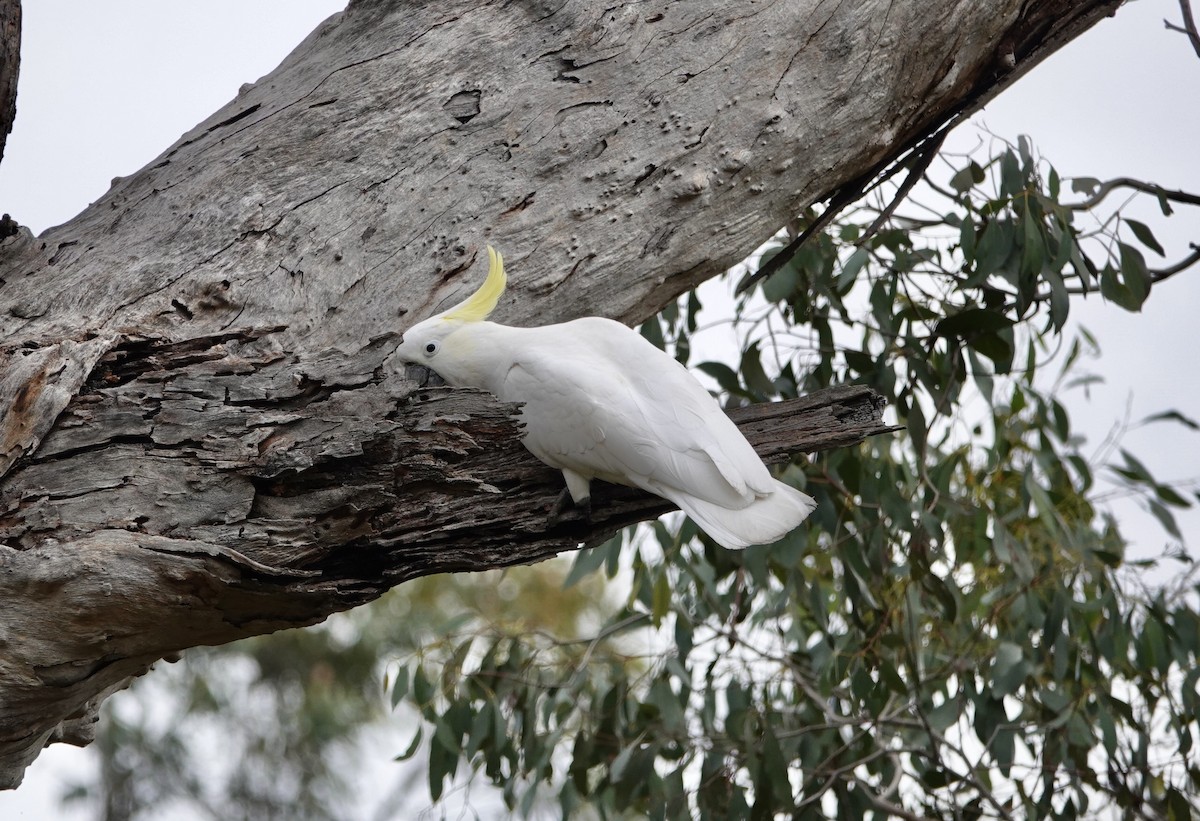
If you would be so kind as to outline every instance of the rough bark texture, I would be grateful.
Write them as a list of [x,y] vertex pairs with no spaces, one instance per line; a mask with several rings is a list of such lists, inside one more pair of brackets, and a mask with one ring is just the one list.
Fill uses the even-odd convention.
[[[2,161],[7,138],[11,132],[16,114],[16,103],[20,58],[21,26],[21,7],[20,0],[0,0],[0,161]],[[4,226],[0,224],[0,238],[8,235],[4,230]]]
[[[0,774],[0,785],[11,787],[48,740],[86,743],[99,701],[157,659],[182,648],[316,622],[416,575],[533,562],[663,511],[662,502],[615,488],[597,498],[594,521],[547,522],[559,479],[518,448],[508,409],[481,394],[419,388],[390,359],[402,329],[465,294],[482,274],[475,264],[486,241],[507,254],[512,286],[494,318],[512,324],[539,324],[592,313],[637,322],[681,292],[739,260],[800,210],[894,160],[924,136],[975,106],[1117,5],[1113,0],[798,0],[782,2],[387,2],[362,0],[325,23],[280,66],[70,222],[35,238],[23,231],[0,245]],[[854,441],[881,427],[870,393],[851,390],[748,413],[772,419],[746,420],[760,449],[800,451]]]

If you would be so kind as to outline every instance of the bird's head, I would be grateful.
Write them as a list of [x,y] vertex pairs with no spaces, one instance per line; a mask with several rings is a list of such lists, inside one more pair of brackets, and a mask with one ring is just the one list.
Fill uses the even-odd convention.
[[459,386],[465,385],[480,386],[476,373],[481,366],[480,343],[474,331],[480,328],[496,306],[507,285],[501,254],[488,245],[489,271],[484,283],[469,297],[461,303],[443,312],[418,323],[405,332],[396,353],[401,361],[423,366],[437,373],[449,384]]

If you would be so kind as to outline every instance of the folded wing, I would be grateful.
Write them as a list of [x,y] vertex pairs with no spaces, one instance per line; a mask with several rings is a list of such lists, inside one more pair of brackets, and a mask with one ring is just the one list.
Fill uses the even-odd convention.
[[673,501],[688,513],[713,537],[730,548],[775,541],[796,526],[812,510],[812,499],[774,479],[747,441],[698,381],[674,360],[627,327],[606,319],[588,318],[558,325],[524,329],[532,344],[522,345],[505,379],[501,399],[524,403],[525,445],[545,463],[590,477],[639,487]]

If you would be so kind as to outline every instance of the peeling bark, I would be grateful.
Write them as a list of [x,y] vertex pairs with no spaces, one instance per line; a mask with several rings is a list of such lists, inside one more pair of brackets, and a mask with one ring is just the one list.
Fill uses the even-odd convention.
[[[86,743],[98,703],[158,659],[182,649],[314,622],[416,576],[538,561],[665,511],[664,502],[627,489],[606,488],[596,496],[593,521],[547,522],[562,479],[520,449],[510,410],[484,394],[416,386],[390,360],[402,329],[462,297],[479,277],[470,270],[488,241],[510,259],[511,288],[494,317],[510,324],[539,324],[594,313],[636,323],[685,290],[732,265],[803,208],[881,170],[932,132],[974,108],[1118,4],[1112,0],[799,0],[790,3],[648,2],[361,2],[323,24],[284,63],[70,222],[35,238],[24,230],[0,243],[0,708],[0,786],[16,786],[25,767],[50,740]],[[742,412],[741,424],[768,457],[847,444],[884,429],[869,391],[850,389]]]

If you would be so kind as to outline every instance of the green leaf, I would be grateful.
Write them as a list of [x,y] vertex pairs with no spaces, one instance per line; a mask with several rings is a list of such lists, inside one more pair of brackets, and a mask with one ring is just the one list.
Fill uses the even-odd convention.
[[1182,540],[1183,537],[1173,514],[1165,506],[1152,499],[1147,501],[1148,509],[1160,523],[1166,531],[1177,539]]
[[1183,414],[1176,410],[1170,410],[1154,414],[1143,419],[1141,424],[1148,424],[1161,421],[1173,421],[1183,425],[1193,430],[1200,430],[1200,425],[1193,419]]
[[775,392],[774,384],[767,376],[762,366],[758,343],[752,343],[743,354],[741,362],[741,373],[748,389],[759,397],[766,398],[773,396]]
[[694,289],[687,295],[687,321],[686,328],[689,333],[696,333],[698,326],[697,316],[702,307],[702,305]]
[[621,782],[633,756],[642,742],[645,734],[643,733],[633,742],[621,749],[617,756],[613,760],[609,769],[609,776],[612,782],[617,783]]
[[998,729],[994,735],[990,748],[1001,774],[1008,778],[1015,759],[1015,744],[1016,734],[1013,728],[1005,726]]
[[925,418],[919,402],[914,398],[908,413],[906,421],[907,430],[913,442],[915,451],[923,456],[927,443],[926,439],[927,429]]
[[459,758],[456,752],[451,751],[441,744],[431,743],[429,747],[429,757],[428,780],[431,799],[436,802],[442,795],[446,778],[452,776],[457,769]]
[[1141,304],[1136,301],[1126,285],[1119,279],[1119,271],[1110,264],[1106,264],[1100,273],[1100,293],[1106,299],[1129,311],[1137,311]]
[[1011,642],[1001,642],[997,647],[992,667],[993,682],[992,687],[994,698],[1014,693],[1023,682],[1027,674],[1028,667],[1021,647]]
[[845,261],[835,283],[834,288],[837,293],[844,294],[854,282],[858,275],[869,259],[869,253],[864,247],[855,249]]
[[415,703],[422,708],[430,704],[435,693],[435,688],[425,674],[423,667],[417,666],[413,675],[412,687]]
[[419,746],[423,736],[423,730],[421,726],[418,726],[415,735],[407,748],[393,759],[395,761],[405,761],[412,757],[416,752]]
[[1042,278],[1050,285],[1050,312],[1051,324],[1056,332],[1061,332],[1069,315],[1070,301],[1065,283],[1057,271],[1053,269],[1044,269]]
[[1125,463],[1125,468],[1113,468],[1118,472],[1125,477],[1135,481],[1147,484],[1152,486],[1157,484],[1149,470],[1143,463],[1127,450],[1122,448],[1120,451]]
[[947,317],[939,322],[934,331],[935,335],[942,336],[968,337],[978,334],[985,334],[1012,327],[1012,320],[999,313],[981,308],[969,308]]
[[740,381],[736,372],[726,364],[718,362],[701,362],[696,367],[700,370],[714,379],[722,390],[735,394],[742,393]]
[[396,674],[396,678],[392,688],[391,697],[391,705],[394,710],[397,705],[405,696],[409,689],[409,669],[405,666],[400,666]]
[[987,222],[977,244],[975,258],[975,272],[967,285],[976,286],[983,284],[990,275],[1001,272],[1004,265],[1013,254],[1015,249],[1013,224],[1009,219],[995,218]]
[[959,248],[963,258],[964,267],[968,267],[975,261],[977,224],[971,215],[967,214],[963,218],[959,227]]
[[763,296],[767,301],[775,303],[788,301],[800,285],[800,278],[798,272],[791,265],[785,265],[762,281],[761,289]]
[[965,193],[973,187],[981,184],[987,179],[984,170],[978,163],[972,160],[969,164],[954,174],[950,181],[951,187],[960,194]]
[[1093,177],[1075,177],[1071,179],[1071,188],[1074,193],[1082,193],[1090,196],[1100,187],[1100,180]]
[[881,659],[878,669],[881,679],[886,686],[894,692],[900,695],[908,695],[908,687],[896,668],[887,658]]
[[1152,283],[1152,277],[1146,265],[1145,260],[1140,251],[1125,243],[1119,243],[1122,279],[1129,293],[1133,306],[1133,310],[1139,310],[1149,293]]
[[659,627],[669,610],[672,602],[672,591],[666,572],[660,572],[653,586],[652,603],[652,622],[655,627]]
[[1023,191],[1025,183],[1016,154],[1010,150],[1005,150],[1000,159],[1000,168],[1001,192],[1002,196],[1013,197]]
[[851,370],[864,375],[873,372],[876,368],[876,359],[865,352],[851,349],[845,349],[842,353],[847,365]]
[[608,548],[613,539],[620,539],[622,534],[618,534],[604,544],[593,548],[581,550],[577,552],[571,569],[563,583],[563,588],[568,590],[584,578],[599,569],[604,563],[608,553]]
[[996,374],[1008,374],[1012,367],[1014,353],[1011,341],[993,332],[967,338],[967,345],[980,354],[992,360]]
[[1194,818],[1192,802],[1179,790],[1174,787],[1168,787],[1166,795],[1167,821],[1190,821]]
[[468,742],[464,750],[465,757],[471,758],[480,750],[489,737],[495,722],[493,712],[495,708],[491,702],[484,702],[479,707],[472,721],[468,734]]
[[1174,507],[1187,508],[1191,506],[1191,501],[1169,486],[1165,485],[1155,485],[1155,491],[1161,501]]
[[1165,256],[1165,251],[1152,233],[1151,229],[1142,222],[1131,219],[1125,218],[1124,221],[1132,230],[1136,238],[1145,246],[1154,251],[1161,256]]
[[777,795],[781,803],[790,798],[791,790],[787,764],[771,722],[769,719],[764,721],[761,746],[762,756],[762,778],[759,783],[769,788],[771,792]]
[[927,718],[934,731],[943,732],[956,723],[962,714],[958,704],[951,700],[947,700],[937,707],[928,712]]
[[1024,232],[1024,238],[1022,254],[1022,269],[1028,274],[1034,277],[1041,275],[1046,255],[1046,244],[1042,232],[1042,228],[1040,219],[1027,213],[1022,219]]

